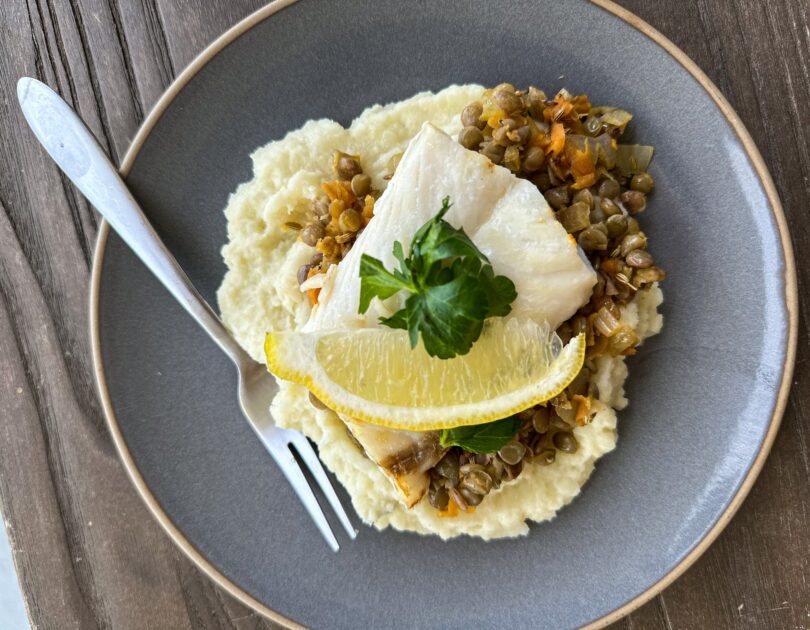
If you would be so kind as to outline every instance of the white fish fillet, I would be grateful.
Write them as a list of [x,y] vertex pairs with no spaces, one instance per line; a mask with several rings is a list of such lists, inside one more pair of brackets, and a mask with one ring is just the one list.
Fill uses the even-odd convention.
[[[375,299],[365,315],[358,314],[360,282],[359,271],[361,255],[365,253],[380,259],[391,270],[397,265],[392,253],[393,242],[399,240],[407,253],[413,234],[440,209],[443,197],[449,196],[453,206],[444,218],[454,226],[462,228],[489,259],[496,274],[505,275],[515,283],[517,294],[510,316],[519,316],[547,322],[553,329],[573,315],[590,297],[597,276],[573,240],[557,221],[543,196],[533,184],[521,179],[477,153],[464,148],[435,126],[426,123],[409,145],[388,187],[375,206],[375,216],[342,262],[327,273],[315,308],[303,330],[343,329],[379,326],[378,317],[398,311],[405,296],[394,296],[383,303]],[[407,506],[415,504],[428,488],[428,470],[441,455],[435,433],[404,432],[368,426],[350,419],[344,419],[368,456],[393,480]],[[390,464],[403,455],[414,468],[406,472]]]

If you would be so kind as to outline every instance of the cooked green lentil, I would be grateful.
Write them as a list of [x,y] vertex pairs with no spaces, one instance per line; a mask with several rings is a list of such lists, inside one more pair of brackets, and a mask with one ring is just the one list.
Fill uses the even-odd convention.
[[[579,448],[573,429],[589,422],[593,412],[590,403],[599,396],[591,375],[595,370],[594,358],[605,353],[613,356],[634,354],[638,338],[636,332],[621,322],[621,307],[632,300],[636,292],[666,277],[647,249],[647,239],[634,215],[646,209],[647,197],[654,189],[654,180],[646,170],[651,152],[648,147],[633,148],[616,145],[631,116],[622,110],[608,107],[592,107],[586,96],[575,96],[563,91],[550,100],[536,86],[520,92],[507,83],[485,92],[483,101],[469,104],[462,112],[461,144],[512,170],[518,176],[530,179],[543,193],[564,228],[575,237],[598,274],[591,300],[557,330],[564,343],[576,334],[585,333],[588,347],[584,368],[564,392],[553,400],[517,414],[523,423],[516,438],[496,453],[483,455],[452,447],[431,471],[430,504],[445,511],[452,500],[463,511],[480,504],[484,495],[519,475],[527,459],[539,465],[553,465],[558,453],[574,453]],[[482,483],[481,466],[493,483]],[[628,157],[637,170],[627,169]],[[642,165],[639,156],[648,155]]]

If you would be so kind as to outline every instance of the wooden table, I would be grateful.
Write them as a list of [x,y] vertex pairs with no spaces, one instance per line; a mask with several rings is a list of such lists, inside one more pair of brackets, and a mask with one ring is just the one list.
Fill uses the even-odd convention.
[[[103,420],[92,376],[87,326],[89,272],[98,217],[34,143],[17,108],[14,85],[20,75],[36,76],[52,85],[75,106],[116,160],[121,158],[140,121],[175,75],[213,38],[264,3],[259,0],[1,0],[0,9],[0,381],[0,499],[29,616],[37,628],[266,628],[274,626],[221,592],[173,546],[139,500],[117,458]],[[810,628],[810,414],[807,325],[802,321],[793,390],[780,434],[764,470],[738,515],[707,553],[665,592],[615,625],[624,628]],[[620,0],[626,6],[667,35],[704,69],[740,114],[769,165],[787,214],[797,255],[800,283],[806,286],[810,270],[803,257],[810,235],[810,6],[806,0]]]

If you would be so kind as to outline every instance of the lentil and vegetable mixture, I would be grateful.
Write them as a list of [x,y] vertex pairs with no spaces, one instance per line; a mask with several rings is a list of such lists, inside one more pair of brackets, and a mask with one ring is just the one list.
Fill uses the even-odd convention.
[[[485,91],[481,99],[466,106],[460,114],[462,127],[457,140],[467,149],[474,150],[535,184],[545,197],[560,223],[584,251],[598,276],[590,301],[556,331],[564,343],[583,332],[588,343],[584,368],[565,391],[549,402],[518,413],[521,425],[516,437],[496,453],[475,454],[453,445],[430,471],[429,504],[448,516],[475,509],[488,493],[519,476],[526,461],[538,465],[551,465],[559,455],[577,452],[578,444],[572,429],[589,423],[599,406],[597,385],[591,380],[598,356],[630,356],[640,341],[634,329],[622,321],[622,310],[637,294],[665,277],[665,272],[655,264],[637,217],[646,209],[647,199],[656,184],[647,170],[653,154],[653,147],[618,143],[633,115],[615,107],[593,106],[586,95],[573,95],[563,89],[550,99],[536,87],[518,91],[512,84],[504,83]],[[302,242],[315,247],[318,253],[298,271],[298,284],[340,262],[374,214],[374,203],[381,192],[371,189],[371,179],[363,173],[359,157],[336,152],[333,163],[336,179],[323,183],[324,194],[313,201],[310,224],[287,226],[299,230]],[[317,289],[308,290],[311,305],[317,303]],[[396,168],[396,158],[389,167],[392,175]]]
[[[356,239],[373,216],[375,202],[381,191],[372,188],[370,176],[363,173],[359,157],[336,151],[333,157],[333,168],[336,178],[322,183],[323,194],[312,201],[310,212],[311,220],[304,226],[298,223],[287,223],[285,228],[300,231],[299,238],[306,244],[316,248],[316,253],[309,262],[299,268],[297,278],[300,285],[313,276],[325,272],[331,265],[336,264],[349,252]],[[307,290],[310,305],[317,303],[318,288]]]

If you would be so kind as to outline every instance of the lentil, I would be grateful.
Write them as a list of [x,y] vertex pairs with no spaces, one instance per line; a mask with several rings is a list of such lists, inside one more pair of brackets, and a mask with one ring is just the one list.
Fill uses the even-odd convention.
[[538,407],[533,410],[531,419],[534,430],[539,434],[545,433],[548,429],[549,425],[549,410],[545,407]]
[[336,172],[339,177],[344,180],[351,180],[356,175],[361,173],[362,169],[358,161],[351,157],[343,155],[337,160]]
[[493,97],[498,106],[501,109],[507,113],[511,113],[516,112],[523,108],[523,102],[521,98],[515,94],[514,90],[500,89],[494,92]]
[[299,267],[297,274],[297,279],[299,286],[308,279],[310,270],[312,269],[312,265],[306,264]]
[[645,194],[650,194],[654,187],[654,178],[646,172],[634,174],[630,181],[630,186],[631,190],[638,191]]
[[523,166],[524,171],[529,172],[533,172],[539,170],[544,165],[546,156],[544,151],[540,147],[533,146],[528,147],[524,155]]
[[515,172],[519,171],[521,163],[520,157],[519,148],[515,146],[508,146],[504,153],[504,157],[502,162],[504,166]]
[[594,205],[594,197],[590,189],[585,188],[577,191],[573,197],[573,202],[578,203],[576,202],[584,203],[589,209],[593,209]]
[[618,214],[608,217],[605,223],[609,237],[614,239],[623,235],[626,233],[628,225],[627,217],[622,214]]
[[507,479],[512,480],[518,477],[522,471],[523,467],[523,461],[521,461],[516,464],[512,465],[505,465],[506,475]]
[[603,198],[611,199],[617,197],[620,193],[620,185],[615,181],[606,177],[600,183],[598,189],[598,195]]
[[621,214],[621,210],[615,202],[611,199],[603,196],[600,200],[600,207],[606,217],[615,216],[613,215]]
[[631,267],[645,269],[653,266],[653,257],[645,250],[637,249],[628,253],[625,259],[627,264]]
[[495,457],[490,459],[490,463],[486,467],[486,471],[492,479],[495,488],[499,487],[502,479],[505,473],[505,466],[502,461]]
[[465,126],[459,133],[459,141],[466,149],[476,150],[484,139],[482,132],[477,126]]
[[340,228],[346,232],[355,232],[361,227],[361,218],[359,213],[353,208],[346,208],[340,215],[338,224]]
[[466,489],[479,495],[484,496],[492,489],[493,483],[492,477],[482,468],[481,470],[474,470],[464,476],[460,484],[460,489]]
[[561,451],[567,453],[575,453],[578,449],[578,442],[572,433],[568,432],[559,432],[554,435],[553,440],[555,446]]
[[569,202],[569,192],[567,186],[560,186],[547,190],[545,193],[545,197],[550,206],[555,209],[560,209]]
[[443,511],[447,509],[449,502],[449,494],[446,488],[432,485],[429,489],[428,496],[429,503],[438,510]]
[[518,464],[523,458],[526,452],[526,448],[525,445],[517,441],[513,441],[502,447],[498,452],[498,456],[506,465],[511,466]]
[[324,227],[317,223],[312,223],[302,230],[300,237],[303,242],[308,245],[314,247],[325,234]]
[[621,194],[620,199],[627,210],[630,214],[636,214],[645,210],[646,206],[646,197],[644,193],[634,190],[628,190]]
[[605,213],[602,209],[601,206],[597,205],[591,210],[590,215],[590,222],[596,224],[604,221],[607,219],[607,215]]
[[505,148],[494,142],[485,142],[481,147],[480,152],[496,164],[500,164],[504,156]]
[[371,187],[371,179],[369,175],[361,173],[357,173],[351,180],[351,187],[354,194],[358,197],[363,197],[368,193]]
[[608,239],[607,234],[597,227],[604,225],[600,223],[591,226],[580,233],[578,239],[578,243],[583,250],[587,252],[598,251],[603,251],[607,249]]
[[475,506],[479,505],[482,501],[484,496],[471,491],[467,488],[460,488],[458,492],[463,498],[467,506]]
[[472,126],[481,129],[486,125],[486,122],[480,120],[483,112],[483,105],[479,102],[473,102],[465,107],[461,114],[461,123],[466,127]]
[[459,449],[450,449],[446,455],[437,463],[434,469],[438,474],[447,479],[454,485],[458,484],[459,476]]
[[632,250],[646,248],[647,241],[646,236],[640,232],[639,233],[629,234],[625,236],[621,242],[620,252],[623,257],[626,257]]

